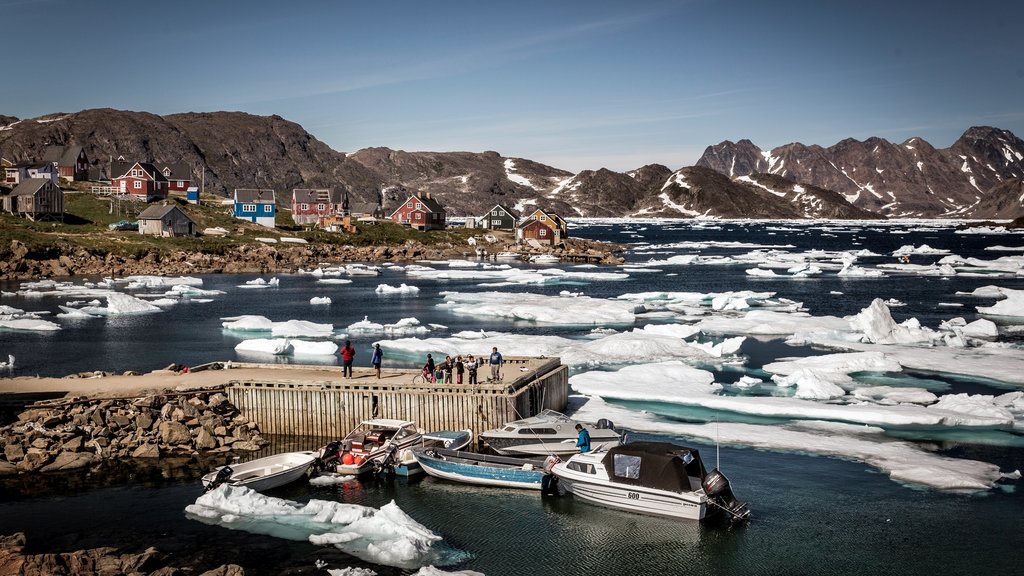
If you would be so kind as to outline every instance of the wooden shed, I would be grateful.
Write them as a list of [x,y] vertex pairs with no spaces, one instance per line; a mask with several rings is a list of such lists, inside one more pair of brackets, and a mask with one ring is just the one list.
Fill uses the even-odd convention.
[[139,234],[145,234],[163,236],[195,236],[197,227],[195,223],[178,205],[154,205],[147,208],[138,216]]
[[2,203],[4,211],[26,217],[34,220],[41,219],[63,219],[64,209],[64,193],[58,185],[48,178],[30,178],[21,182],[7,195],[3,197]]

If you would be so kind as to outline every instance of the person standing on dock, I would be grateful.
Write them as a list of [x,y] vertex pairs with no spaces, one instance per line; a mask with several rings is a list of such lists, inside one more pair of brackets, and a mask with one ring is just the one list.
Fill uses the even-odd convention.
[[345,346],[341,349],[341,354],[343,362],[343,377],[352,378],[352,367],[355,354],[355,350],[350,341],[346,341]]
[[465,363],[465,367],[468,371],[469,385],[477,385],[477,371],[479,364],[478,360],[474,356],[470,354],[467,361]]
[[503,357],[498,351],[497,347],[493,347],[489,358],[489,362],[491,373],[490,381],[498,381],[501,379],[500,372],[500,368],[503,363]]
[[376,376],[377,380],[381,378],[381,369],[383,354],[379,343],[374,344],[374,348],[371,359],[371,363],[375,371]]
[[435,373],[435,363],[431,355],[428,352],[426,362],[423,369],[426,380],[430,382],[435,382],[434,371]]
[[458,355],[455,360],[456,384],[461,385],[463,384],[463,377],[465,368],[463,359],[461,355]]

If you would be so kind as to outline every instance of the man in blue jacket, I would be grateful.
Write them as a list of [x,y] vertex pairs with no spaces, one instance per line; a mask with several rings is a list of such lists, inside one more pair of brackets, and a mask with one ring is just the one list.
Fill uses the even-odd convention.
[[580,453],[585,453],[590,451],[591,445],[591,440],[589,431],[580,424],[577,423],[575,428],[578,432],[578,440],[575,446],[579,448]]
[[489,358],[489,362],[491,373],[490,381],[498,381],[501,379],[500,372],[500,367],[503,363],[503,357],[498,351],[497,347],[493,347]]

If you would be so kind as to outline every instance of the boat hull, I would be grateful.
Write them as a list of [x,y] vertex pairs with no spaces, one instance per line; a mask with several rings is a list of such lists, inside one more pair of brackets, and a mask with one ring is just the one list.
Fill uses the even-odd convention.
[[522,460],[512,463],[515,459],[480,455],[451,451],[433,451],[414,449],[413,453],[423,470],[428,474],[435,477],[458,482],[477,485],[512,488],[541,490],[544,476],[543,462]]
[[[235,486],[243,486],[256,491],[268,490],[282,486],[298,480],[306,475],[316,456],[314,452],[309,451],[279,454],[232,465],[233,474],[226,483]],[[218,474],[223,467],[220,467],[202,477],[203,485],[209,487],[216,479]]]
[[561,486],[578,498],[592,504],[648,515],[691,520],[703,520],[706,514],[707,508],[703,495],[695,493],[689,494],[675,494],[662,491],[645,489],[641,487],[576,481],[555,472]]

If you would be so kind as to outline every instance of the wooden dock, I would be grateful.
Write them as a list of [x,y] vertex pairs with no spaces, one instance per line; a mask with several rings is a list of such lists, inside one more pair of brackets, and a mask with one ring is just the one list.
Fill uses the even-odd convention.
[[[568,368],[557,358],[506,357],[500,382],[486,382],[490,367],[484,366],[478,371],[482,382],[476,385],[463,384],[413,383],[419,369],[386,369],[378,380],[370,369],[357,368],[353,378],[341,378],[340,366],[322,367],[323,379],[288,379],[288,365],[279,365],[280,378],[241,379],[229,381],[225,388],[229,399],[249,419],[256,422],[264,433],[338,440],[363,421],[372,418],[391,418],[413,421],[425,431],[471,429],[475,435],[510,421],[535,415],[545,409],[565,410],[568,398]],[[271,368],[275,365],[260,365],[261,368]],[[307,371],[316,367],[302,366]]]

